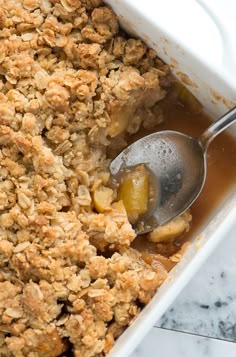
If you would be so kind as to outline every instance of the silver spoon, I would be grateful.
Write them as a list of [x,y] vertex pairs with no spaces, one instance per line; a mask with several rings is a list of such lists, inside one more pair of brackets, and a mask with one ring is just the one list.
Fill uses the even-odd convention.
[[161,225],[168,223],[171,220],[180,215],[189,208],[199,195],[203,187],[206,176],[206,170],[207,150],[210,143],[215,137],[232,124],[236,122],[236,106],[213,124],[197,138],[193,138],[185,134],[170,130],[157,132],[143,137],[126,148],[110,163],[110,170],[112,175],[116,175],[122,168],[135,166],[142,163],[146,165],[156,177],[158,184],[158,201],[152,211],[147,213],[141,220],[134,225],[137,234],[146,233]]

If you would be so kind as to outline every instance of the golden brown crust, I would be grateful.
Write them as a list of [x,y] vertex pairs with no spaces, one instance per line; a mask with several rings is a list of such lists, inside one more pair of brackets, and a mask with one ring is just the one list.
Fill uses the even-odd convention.
[[[67,350],[69,340],[73,347],[73,355],[86,357],[101,356],[110,350],[115,340],[139,312],[139,303],[147,304],[167,275],[165,268],[154,269],[143,261],[141,255],[129,247],[135,236],[122,205],[113,205],[110,210],[97,214],[94,209],[93,192],[101,186],[107,187],[109,179],[107,148],[118,133],[114,128],[123,121],[123,125],[119,129],[132,133],[136,132],[142,124],[144,118],[153,119],[151,108],[166,95],[158,78],[169,71],[140,40],[126,38],[121,36],[116,15],[99,0],[0,0],[0,178],[0,356],[28,356],[59,356]],[[146,116],[140,115],[140,110],[146,111]],[[108,248],[109,258],[104,255]]]

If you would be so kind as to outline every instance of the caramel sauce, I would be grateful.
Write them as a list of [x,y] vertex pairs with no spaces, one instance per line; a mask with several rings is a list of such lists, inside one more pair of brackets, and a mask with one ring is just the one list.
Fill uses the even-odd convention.
[[[193,217],[191,230],[172,242],[165,244],[155,244],[147,241],[145,236],[137,237],[131,246],[139,250],[152,253],[159,253],[168,256],[176,252],[184,242],[190,240],[194,233],[198,232],[201,227],[208,218],[213,215],[225,198],[232,190],[236,182],[236,140],[225,132],[219,135],[211,144],[208,149],[207,170],[207,175],[205,184],[203,190],[198,198],[191,207],[191,212]],[[167,100],[163,105],[165,122],[161,123],[153,131],[143,130],[131,138],[130,143],[145,135],[147,135],[155,131],[168,130],[173,130],[185,133],[191,136],[196,137],[202,133],[207,127],[211,125],[211,121],[207,115],[203,113],[194,114],[189,111],[182,104],[175,102],[169,105]]]

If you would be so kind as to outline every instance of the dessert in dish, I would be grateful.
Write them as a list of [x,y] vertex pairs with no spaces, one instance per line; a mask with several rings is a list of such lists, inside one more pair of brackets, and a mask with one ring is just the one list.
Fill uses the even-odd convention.
[[[113,11],[99,0],[0,0],[0,235],[0,356],[53,357],[71,355],[78,357],[103,356],[108,353],[119,336],[150,300],[168,275],[168,271],[179,261],[188,244],[182,235],[190,229],[192,216],[189,211],[166,226],[159,227],[145,238],[136,238],[123,203],[111,182],[109,167],[110,160],[134,138],[163,126],[163,121],[168,121],[168,108],[172,105],[182,112],[199,112],[202,108],[185,89],[175,83],[167,66],[141,40],[132,38],[119,29],[118,19]],[[180,107],[179,100],[185,102],[187,95],[188,108]]]

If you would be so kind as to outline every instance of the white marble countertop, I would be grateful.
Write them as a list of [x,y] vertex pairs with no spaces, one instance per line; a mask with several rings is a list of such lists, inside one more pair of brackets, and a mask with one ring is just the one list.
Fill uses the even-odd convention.
[[236,221],[235,226],[223,240],[200,270],[182,292],[170,308],[156,324],[148,335],[141,343],[131,357],[236,357],[236,243]]

